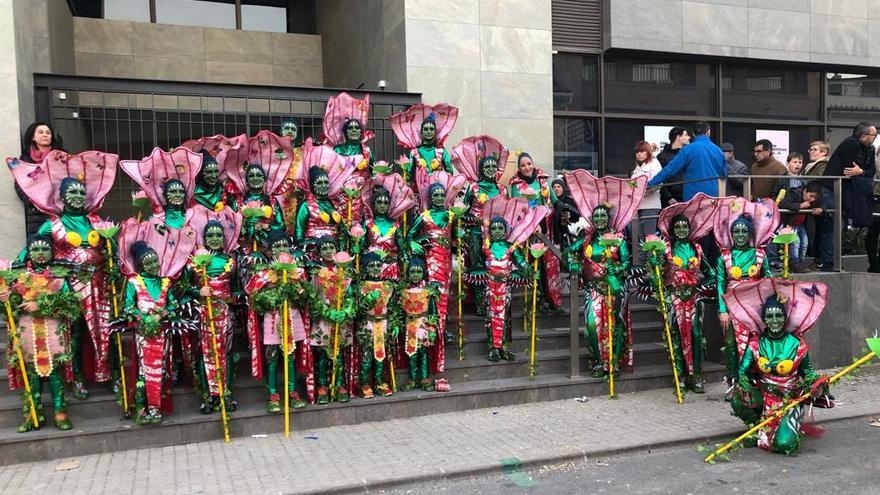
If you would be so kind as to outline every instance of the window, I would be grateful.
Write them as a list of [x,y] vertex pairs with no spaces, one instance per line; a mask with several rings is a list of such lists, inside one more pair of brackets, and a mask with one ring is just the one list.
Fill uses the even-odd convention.
[[558,53],[553,56],[553,96],[554,110],[569,111],[598,111],[598,60],[596,56],[567,53]]
[[287,32],[286,8],[257,5],[249,5],[243,4],[241,9],[242,30],[277,32]]
[[875,121],[880,110],[880,74],[859,74],[827,73],[828,93],[827,97],[828,113],[828,120],[837,123],[854,124],[860,121]]
[[219,28],[235,29],[235,5],[201,0],[156,0],[156,22],[158,23]]
[[716,116],[716,86],[715,67],[707,64],[700,64],[642,59],[621,59],[607,58],[604,63],[605,95],[605,112],[618,113],[708,116]]
[[586,169],[596,173],[598,169],[598,127],[595,119],[571,118],[554,118],[554,170],[558,172],[563,170]]
[[[114,0],[104,0],[104,19],[150,22],[150,10],[148,1]],[[79,9],[75,13],[79,13]]]
[[821,82],[819,73],[763,67],[724,66],[722,70],[723,111],[725,117],[739,117],[773,119],[808,120],[821,120]]

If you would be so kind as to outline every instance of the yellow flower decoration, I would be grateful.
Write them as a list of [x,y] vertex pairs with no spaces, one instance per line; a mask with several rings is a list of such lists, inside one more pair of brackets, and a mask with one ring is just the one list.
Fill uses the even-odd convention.
[[588,244],[584,251],[584,253],[587,258],[591,258],[593,254],[593,246]]
[[482,205],[483,204],[488,200],[488,198],[487,194],[483,193],[481,193],[478,195],[478,199]]
[[225,207],[225,206],[224,202],[220,201],[219,201],[215,203],[214,208],[214,212],[221,212]]
[[337,211],[333,211],[332,213],[332,217],[335,223],[339,223],[341,220],[341,216]]
[[435,158],[433,159],[432,159],[430,164],[432,172],[440,169],[440,163],[439,159]]
[[418,165],[423,168],[427,167],[427,163],[423,158],[419,158],[418,161]]
[[278,279],[278,276],[275,270],[269,270],[267,273],[267,277],[270,283],[277,283]]
[[90,230],[87,236],[87,240],[88,244],[92,247],[96,247],[100,242],[100,237],[99,233],[95,230]]
[[777,364],[776,369],[777,374],[784,376],[790,375],[792,373],[794,365],[793,361],[787,359],[783,360]]
[[228,273],[229,272],[231,271],[234,265],[234,259],[230,258],[226,263],[224,266],[224,272]]
[[67,232],[65,237],[67,242],[74,247],[80,247],[82,244],[82,239],[81,235],[76,232]]
[[758,361],[758,366],[761,371],[765,373],[771,373],[772,370],[769,367],[769,359],[765,357],[760,357]]
[[328,223],[330,219],[330,215],[323,211],[319,213],[319,215],[321,219],[324,223]]
[[364,157],[356,166],[357,170],[364,170],[367,166],[367,161]]
[[263,215],[266,218],[270,218],[272,215],[273,211],[271,206],[266,205],[262,207]]
[[683,259],[678,256],[674,256],[672,259],[673,264],[677,267],[682,267],[683,265]]
[[700,262],[698,258],[696,257],[692,257],[688,259],[690,265],[695,267],[698,266],[699,266]]
[[549,190],[547,189],[542,189],[540,194],[545,199],[549,197]]
[[734,266],[730,268],[729,273],[731,277],[735,280],[740,280],[743,274],[743,273],[741,268],[737,266]]
[[754,264],[748,269],[748,275],[750,278],[754,278],[758,275],[759,271],[758,265]]

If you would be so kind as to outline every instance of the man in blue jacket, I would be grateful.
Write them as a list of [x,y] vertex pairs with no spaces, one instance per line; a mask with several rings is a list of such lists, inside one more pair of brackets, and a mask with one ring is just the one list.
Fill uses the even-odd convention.
[[718,196],[718,184],[717,177],[727,177],[727,167],[722,150],[710,140],[711,130],[708,122],[698,122],[694,128],[695,139],[681,150],[663,169],[648,182],[649,187],[657,186],[681,173],[683,180],[687,182],[683,186],[683,200],[687,201],[694,197],[699,191],[711,196]]

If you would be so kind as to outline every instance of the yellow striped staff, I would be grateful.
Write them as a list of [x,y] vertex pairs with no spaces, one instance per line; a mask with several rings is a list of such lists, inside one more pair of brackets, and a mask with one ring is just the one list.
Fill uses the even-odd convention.
[[[669,323],[662,277],[659,265],[654,265],[654,272],[657,283],[658,297],[661,308],[661,312],[669,355],[670,361],[672,367],[677,399],[678,404],[683,404],[682,395],[678,372],[675,360],[672,335]],[[653,235],[647,235],[642,245],[642,250],[656,256],[665,251],[666,247],[665,243],[659,238]]]
[[[35,428],[39,428],[39,422],[27,372],[20,342],[18,338],[17,329],[15,322],[11,305],[9,299],[6,299],[5,305],[8,322],[8,327],[15,351],[27,398],[31,420]],[[5,278],[0,278],[0,284],[3,288],[7,288],[7,284]]]
[[[290,389],[289,378],[289,353],[294,352],[296,349],[289,349],[289,302],[286,296],[282,302],[282,306],[283,358],[284,386],[284,434],[286,438],[290,435],[290,406],[289,402],[290,396],[289,387]],[[282,269],[282,285],[286,287],[288,282],[288,269]]]
[[[205,299],[208,317],[208,322],[212,340],[212,348],[215,368],[214,377],[217,384],[220,397],[221,412],[221,416],[224,434],[224,440],[227,444],[230,440],[224,386],[224,379],[219,358],[219,348],[213,311],[212,297],[209,294]],[[201,269],[203,280],[203,287],[208,288],[207,264],[210,259],[210,254],[197,252],[193,259],[194,264]]]
[[814,384],[810,391],[804,393],[783,407],[779,409],[766,419],[757,424],[744,433],[709,454],[704,460],[708,463],[714,463],[717,457],[752,435],[759,430],[774,421],[782,417],[790,410],[804,402],[812,396],[818,385],[826,383],[830,386],[833,385],[843,377],[859,367],[867,363],[880,354],[880,338],[875,338],[866,339],[871,351],[826,380],[822,380]]
[[536,374],[536,316],[537,294],[537,289],[539,274],[539,260],[545,253],[547,248],[543,243],[537,242],[530,245],[529,250],[533,258],[533,267],[532,300],[531,309],[532,313],[530,343],[530,354],[529,375],[530,379],[534,379]]
[[[121,331],[116,332],[116,344],[119,363],[121,388],[122,388],[123,408],[125,418],[129,416],[129,410],[126,379],[125,374],[125,364],[124,355],[121,337]],[[99,235],[104,238],[107,255],[107,261],[109,272],[112,272],[114,268],[111,238],[115,236],[119,228],[111,222],[103,223],[99,225],[96,225]],[[114,318],[119,318],[118,295],[116,285],[113,280],[109,280],[111,289],[112,305],[114,313]]]
[[[334,262],[336,263],[338,272],[337,289],[336,310],[339,311],[342,305],[344,277],[345,267],[354,260],[345,252],[339,252],[335,257]],[[333,344],[332,364],[331,381],[331,400],[336,398],[336,388],[337,365],[339,349],[339,335],[340,323],[336,321],[332,338]]]
[[[458,349],[458,356],[460,361],[464,361],[463,348],[464,343],[463,320],[463,297],[462,278],[464,268],[462,250],[462,223],[461,218],[467,208],[461,201],[456,201],[450,209],[456,218],[456,227],[455,234],[457,238],[457,252],[456,256],[457,272],[457,311]],[[481,301],[475,301],[475,304],[479,305]]]
[[605,248],[604,254],[606,286],[607,335],[608,368],[609,390],[609,398],[615,398],[614,385],[614,356],[613,349],[614,329],[613,300],[611,291],[610,276],[610,264],[612,261],[612,248],[619,247],[622,241],[618,236],[608,233],[599,240],[599,245]]

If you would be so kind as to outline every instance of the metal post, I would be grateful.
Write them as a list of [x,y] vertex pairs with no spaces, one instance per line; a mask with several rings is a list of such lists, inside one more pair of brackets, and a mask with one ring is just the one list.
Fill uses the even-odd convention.
[[157,21],[156,6],[156,0],[149,0],[149,8],[150,22],[152,23],[156,23]]
[[580,273],[571,272],[569,275],[570,281],[570,377],[573,378],[580,376],[579,368],[579,353],[580,349],[579,342],[580,329],[579,324],[579,301],[578,303]]
[[834,205],[833,222],[833,263],[835,271],[842,271],[842,238],[843,220],[842,197],[842,178],[835,178],[833,186]]
[[747,200],[751,200],[752,195],[751,192],[752,187],[751,181],[751,177],[747,176],[744,181],[743,186],[743,197],[747,199]]
[[722,177],[718,177],[717,179],[718,185],[718,197],[722,197],[726,196],[726,188],[727,182],[726,178]]
[[242,30],[242,9],[241,0],[235,0],[235,30]]

